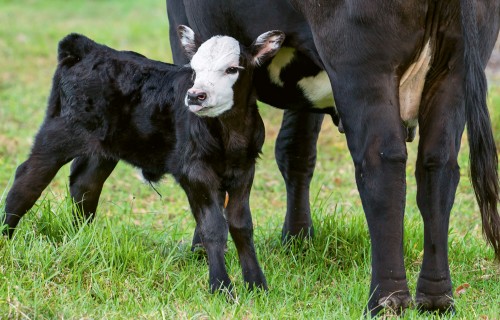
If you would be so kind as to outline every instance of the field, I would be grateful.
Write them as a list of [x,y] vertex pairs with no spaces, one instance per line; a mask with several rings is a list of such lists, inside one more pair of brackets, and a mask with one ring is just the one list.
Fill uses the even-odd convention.
[[[207,261],[189,250],[194,224],[184,193],[171,177],[167,177],[156,187],[161,195],[138,179],[138,171],[121,162],[105,184],[95,222],[80,229],[72,227],[71,204],[68,198],[69,165],[63,168],[35,206],[23,219],[13,240],[0,237],[0,319],[7,319],[234,319],[360,319],[368,297],[370,274],[370,244],[366,225],[354,179],[353,166],[343,137],[326,117],[318,146],[318,161],[311,189],[311,198],[316,235],[314,240],[286,249],[279,242],[286,206],[284,183],[274,160],[274,144],[281,119],[281,112],[263,104],[260,109],[266,124],[266,141],[263,154],[258,166],[251,200],[257,252],[270,289],[267,293],[245,291],[234,245],[230,241],[226,261],[237,291],[233,299],[209,294]],[[43,119],[52,77],[56,64],[57,41],[70,32],[78,32],[113,48],[137,51],[153,59],[171,61],[168,37],[168,25],[163,0],[14,1],[0,0],[0,207],[0,213],[4,208],[6,195],[12,183],[16,167],[26,159],[34,136]],[[456,301],[456,319],[500,319],[500,266],[493,261],[493,253],[481,236],[480,218],[468,177],[468,146],[464,136],[460,157],[461,179],[452,213],[449,235],[450,263]],[[423,227],[415,201],[416,185],[413,175],[418,140],[408,145],[407,179],[408,183],[405,225],[405,259],[410,290],[414,293],[422,256]],[[490,87],[489,103],[497,142],[500,146],[500,88]],[[413,309],[404,314],[405,320],[423,317]]]

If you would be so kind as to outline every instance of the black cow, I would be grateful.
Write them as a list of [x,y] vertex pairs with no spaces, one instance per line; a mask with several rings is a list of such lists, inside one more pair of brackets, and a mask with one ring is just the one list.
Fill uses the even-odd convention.
[[[256,72],[258,98],[274,106],[291,109],[285,116],[276,149],[277,160],[287,182],[288,206],[283,232],[311,227],[308,204],[300,201],[307,199],[308,184],[314,165],[314,147],[321,117],[316,115],[305,116],[296,111],[311,109],[311,101],[326,102],[322,106],[328,106],[328,102],[318,89],[322,69],[326,72],[335,96],[335,106],[342,123],[355,167],[355,174],[372,241],[372,278],[368,307],[373,315],[384,307],[400,310],[406,308],[412,299],[408,289],[403,258],[403,223],[406,185],[405,170],[407,160],[406,139],[418,124],[420,136],[415,176],[418,184],[417,202],[424,221],[424,257],[416,291],[416,305],[423,310],[445,310],[453,308],[452,287],[448,262],[447,234],[450,213],[460,175],[457,160],[462,133],[467,123],[470,148],[470,174],[482,217],[484,234],[500,259],[500,218],[497,210],[498,192],[497,153],[485,100],[486,92],[485,67],[498,34],[500,19],[500,0],[403,1],[381,0],[370,1],[348,0],[277,0],[273,1],[253,0],[167,0],[167,10],[171,28],[180,23],[189,25],[203,39],[219,33],[231,35],[243,43],[249,43],[253,37],[264,29],[281,29],[288,35],[284,47],[270,64]],[[174,61],[182,61],[179,47],[173,46]]]
[[[227,242],[228,226],[238,252],[245,280],[251,289],[255,286],[267,289],[266,281],[258,263],[253,242],[253,228],[249,205],[249,197],[255,169],[255,163],[264,141],[264,126],[257,109],[256,100],[252,84],[253,68],[276,54],[285,37],[281,31],[270,31],[260,35],[249,49],[244,48],[233,38],[220,36],[211,38],[198,47],[191,29],[180,26],[179,31],[183,45],[191,59],[191,66],[178,66],[151,60],[134,52],[113,50],[78,34],[70,34],[59,43],[58,61],[45,120],[37,135],[29,159],[18,167],[13,185],[7,196],[5,221],[10,236],[21,217],[30,209],[62,165],[74,159],[70,179],[71,194],[75,200],[80,200],[84,214],[93,215],[103,184],[120,159],[142,169],[145,179],[156,182],[166,173],[171,173],[186,193],[209,259],[210,287],[212,291],[222,288],[231,289],[231,283],[224,264],[224,250]],[[222,211],[227,191],[230,199],[225,210],[227,221]]]

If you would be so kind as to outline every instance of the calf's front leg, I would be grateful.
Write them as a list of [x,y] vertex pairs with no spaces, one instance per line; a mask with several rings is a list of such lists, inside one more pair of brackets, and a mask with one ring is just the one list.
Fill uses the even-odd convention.
[[253,238],[253,226],[249,202],[250,193],[254,175],[254,166],[252,169],[246,172],[233,183],[231,188],[227,191],[229,195],[229,199],[226,210],[226,214],[228,219],[229,230],[234,241],[237,249],[242,270],[244,281],[248,284],[249,290],[258,287],[267,290],[267,283],[264,275],[259,265],[255,250]]
[[[206,185],[206,181],[214,181],[211,179],[204,179],[206,176],[206,172],[202,172],[195,174],[191,174],[190,177],[198,177],[196,181],[190,180],[186,177],[182,177],[179,181],[186,193],[193,214],[195,218],[202,243],[207,253],[209,266],[209,282],[211,293],[225,289],[231,291],[232,285],[225,266],[224,253],[227,241],[228,227],[225,219],[223,215],[221,204],[224,198],[223,192],[219,191],[218,187]],[[203,169],[206,166],[198,166]]]

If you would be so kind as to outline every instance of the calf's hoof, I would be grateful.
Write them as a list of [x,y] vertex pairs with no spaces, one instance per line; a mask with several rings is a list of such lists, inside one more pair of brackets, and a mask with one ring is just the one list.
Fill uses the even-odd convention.
[[253,291],[251,290],[258,289],[268,291],[267,281],[266,280],[262,273],[260,275],[251,280],[245,280],[248,290]]
[[232,294],[234,287],[230,279],[228,278],[226,279],[216,279],[212,281],[210,281],[210,291],[212,294],[219,293],[225,293],[229,295],[230,296],[232,296]]
[[291,227],[283,226],[282,233],[282,244],[286,245],[287,244],[293,243],[295,241],[300,240],[298,241],[312,239],[314,236],[314,228],[311,224],[306,226],[301,226]]

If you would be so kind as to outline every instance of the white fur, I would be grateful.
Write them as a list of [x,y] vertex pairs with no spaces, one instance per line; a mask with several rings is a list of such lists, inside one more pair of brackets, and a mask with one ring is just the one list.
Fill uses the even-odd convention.
[[270,79],[273,83],[282,87],[285,86],[280,77],[281,70],[285,68],[293,60],[294,56],[295,49],[288,47],[282,47],[278,52],[269,65],[268,68]]
[[226,69],[230,67],[239,67],[240,49],[238,41],[233,38],[225,36],[215,36],[202,44],[191,60],[191,66],[195,73],[195,80],[192,88],[204,91],[207,95],[206,99],[202,104],[203,109],[196,106],[189,106],[186,99],[186,105],[200,116],[215,117],[230,109],[234,103],[234,93],[232,88],[238,77],[238,73],[232,74],[226,74]]
[[301,88],[308,99],[313,102],[315,108],[325,108],[335,106],[334,98],[330,81],[326,72],[321,70],[316,76],[306,77],[301,79],[298,84]]
[[[312,103],[314,108],[323,108],[335,106],[335,104],[330,81],[325,71],[321,71],[315,76],[305,77],[301,79],[297,84],[302,90],[306,98]],[[280,77],[280,74],[283,69],[292,62],[295,55],[295,49],[288,47],[282,47],[280,50],[272,60],[268,67],[268,73],[271,81],[275,84],[283,88],[284,84]]]
[[195,35],[193,30],[189,28],[184,28],[183,31],[182,35],[180,39],[181,43],[184,47],[188,46],[194,43]]

